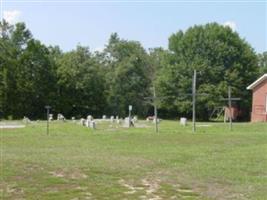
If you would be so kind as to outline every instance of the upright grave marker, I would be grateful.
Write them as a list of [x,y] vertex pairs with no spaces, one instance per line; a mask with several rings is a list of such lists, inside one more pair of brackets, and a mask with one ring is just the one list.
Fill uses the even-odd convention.
[[228,105],[229,109],[228,109],[230,114],[229,121],[229,128],[231,132],[232,130],[232,101],[238,101],[242,99],[240,98],[232,97],[231,92],[231,86],[228,86],[228,98],[222,98],[223,101],[228,101]]
[[157,97],[156,94],[156,90],[154,85],[153,90],[153,96],[151,97],[145,97],[145,99],[153,101],[152,102],[152,104],[154,108],[154,114],[155,126],[155,130],[157,134],[158,132],[158,119],[157,104],[158,102],[157,101],[165,97]]

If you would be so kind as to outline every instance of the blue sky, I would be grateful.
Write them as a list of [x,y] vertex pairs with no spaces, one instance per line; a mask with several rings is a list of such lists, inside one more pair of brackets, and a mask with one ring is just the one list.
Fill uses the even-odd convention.
[[39,2],[20,0],[2,0],[2,15],[13,23],[17,21],[24,21],[35,37],[48,45],[58,45],[65,51],[75,48],[77,44],[88,46],[93,50],[101,50],[107,42],[111,33],[117,32],[121,38],[140,41],[145,48],[160,47],[167,48],[169,36],[179,30],[186,30],[187,28],[196,24],[203,24],[211,22],[217,22],[221,24],[228,23],[239,33],[241,37],[248,41],[257,52],[262,52],[267,50],[267,3],[263,1],[251,2],[238,1],[232,2],[227,1],[213,2],[206,1],[198,2],[194,1],[188,2],[183,1],[155,2],[130,2],[116,1],[110,2],[106,1],[98,2],[85,2],[86,0],[69,2],[57,0],[57,2],[52,2],[52,0]]

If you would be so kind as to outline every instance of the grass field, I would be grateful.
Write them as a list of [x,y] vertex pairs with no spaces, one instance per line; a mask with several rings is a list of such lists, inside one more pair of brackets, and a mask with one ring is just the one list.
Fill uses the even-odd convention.
[[160,133],[156,135],[151,124],[144,128],[117,129],[106,124],[97,124],[98,130],[92,130],[70,122],[65,123],[53,122],[50,127],[50,135],[46,135],[46,124],[42,122],[29,124],[26,128],[16,129],[1,129],[1,149],[2,157],[0,165],[1,169],[0,191],[2,199],[53,199],[57,200],[102,199],[152,199],[156,200],[165,199],[267,199],[267,124],[260,123],[256,124],[242,123],[234,125],[234,130],[229,133],[227,125],[216,123],[207,123],[211,126],[199,126],[196,135],[191,132],[192,126],[182,127],[176,121],[163,121],[160,125]]

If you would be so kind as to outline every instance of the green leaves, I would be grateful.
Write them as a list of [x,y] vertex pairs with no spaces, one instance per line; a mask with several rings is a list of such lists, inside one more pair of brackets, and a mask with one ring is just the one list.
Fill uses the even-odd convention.
[[133,105],[134,113],[140,115],[145,115],[147,108],[144,101],[144,97],[148,95],[149,91],[150,81],[148,77],[149,68],[148,55],[140,44],[140,43],[133,41],[128,41],[120,39],[117,34],[112,34],[108,44],[105,50],[106,57],[108,58],[108,69],[106,72],[107,87],[106,88],[108,107],[108,112],[114,115],[126,116],[128,111],[128,105]]
[[197,93],[205,93],[210,95],[197,97],[197,117],[207,119],[208,111],[223,104],[219,99],[227,95],[227,86],[232,85],[233,95],[242,98],[238,105],[248,116],[250,107],[251,95],[245,88],[261,74],[267,72],[266,52],[257,56],[251,46],[235,32],[228,28],[214,23],[192,27],[185,31],[179,31],[169,37],[169,49],[157,48],[145,50],[139,42],[122,39],[115,33],[111,34],[109,41],[103,52],[90,52],[89,47],[79,46],[70,52],[62,52],[59,47],[47,47],[39,41],[34,39],[24,23],[19,23],[13,26],[4,21],[0,23],[1,32],[0,37],[0,111],[6,116],[12,115],[16,118],[26,116],[34,118],[42,118],[44,114],[44,105],[51,105],[54,113],[62,113],[67,117],[75,116],[79,117],[91,114],[96,117],[104,114],[126,116],[128,112],[128,105],[133,105],[133,113],[142,116],[146,116],[150,108],[144,98],[152,95],[150,88],[155,85],[157,92],[157,96],[165,97],[159,100],[160,116],[164,117],[191,116],[191,94],[193,69],[197,69]]
[[[184,33],[180,31],[177,33],[172,35],[169,40],[169,48],[174,57],[175,61],[172,65],[173,60],[169,60],[170,66],[163,67],[158,78],[158,86],[162,95],[170,95],[170,91],[174,95],[181,93],[187,94],[191,92],[192,76],[194,68],[198,71],[197,80],[198,92],[210,93],[209,97],[198,97],[198,109],[199,117],[205,119],[207,115],[208,108],[211,108],[220,103],[218,97],[225,95],[227,87],[220,87],[223,85],[227,85],[231,84],[236,92],[233,94],[245,99],[250,99],[250,95],[245,89],[255,78],[257,73],[257,62],[254,50],[235,32],[230,29],[214,23],[204,25],[191,27],[186,31]],[[163,101],[162,105],[162,109],[171,110],[176,110],[178,115],[182,115],[186,114],[184,107],[180,105],[184,103],[174,103],[169,107],[170,101],[167,107]],[[241,108],[246,110],[250,108],[247,104]],[[186,105],[187,100],[183,101]]]
[[[99,64],[90,52],[88,47],[78,46],[76,50],[66,53],[57,61],[58,67],[57,71],[59,92],[59,102],[57,107],[58,111],[63,113],[67,116],[76,115],[85,115],[90,114],[95,115],[99,114],[104,107],[105,100],[103,91],[105,82],[103,76],[100,72],[100,68]],[[75,108],[73,107],[75,104]]]

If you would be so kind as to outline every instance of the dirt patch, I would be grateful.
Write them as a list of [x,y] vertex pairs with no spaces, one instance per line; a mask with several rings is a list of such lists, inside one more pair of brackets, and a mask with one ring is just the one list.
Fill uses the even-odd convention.
[[[172,186],[174,191],[176,191],[176,195],[175,193],[171,198],[175,199],[176,197],[179,199],[183,198],[192,197],[192,196],[198,200],[197,196],[199,199],[207,197],[208,198],[220,200],[233,199],[247,200],[248,198],[245,194],[239,193],[233,190],[233,187],[228,183],[218,183],[216,180],[212,181],[204,181],[204,182],[200,180],[194,179],[180,171],[168,171],[170,172],[163,171],[159,171],[156,176],[160,178],[161,182]],[[173,174],[177,174],[177,178],[179,174],[179,179],[173,177]]]
[[2,183],[4,184],[0,184],[0,200],[2,196],[3,199],[12,197],[12,199],[24,200],[23,195],[24,197],[24,193],[25,194],[23,189],[19,187],[15,184],[10,184]]
[[84,179],[88,177],[87,175],[79,171],[75,171],[71,173],[70,172],[69,177],[72,179]]
[[83,194],[84,195],[84,199],[91,199],[92,197],[92,193],[87,191],[88,189],[89,188],[84,186],[82,187],[83,186],[79,186],[74,189],[81,191]]
[[128,183],[126,183],[126,181],[122,179],[121,179],[117,182],[119,182],[119,184],[127,188],[129,190],[123,193],[127,194],[133,194],[137,192],[137,188],[132,185]]
[[61,178],[72,179],[84,179],[88,177],[87,175],[82,172],[78,170],[70,171],[72,172],[68,171],[61,170],[57,170],[55,171],[49,172],[49,174],[55,177]]
[[[147,199],[152,200],[159,200],[168,198],[169,199],[182,199],[186,198],[201,199],[202,197],[206,197],[214,199],[223,200],[228,199],[230,200],[235,199],[246,200],[248,199],[245,194],[237,193],[231,190],[231,187],[229,186],[217,183],[205,183],[205,184],[198,182],[191,183],[183,180],[182,178],[180,181],[181,183],[186,182],[188,183],[186,185],[177,183],[176,180],[169,179],[165,177],[161,174],[161,178],[145,178],[141,180],[143,189],[146,195],[139,196],[140,199],[147,200]],[[164,185],[170,189],[165,190]]]
[[63,171],[52,171],[54,172],[49,172],[49,174],[55,177],[60,177],[61,178],[65,177],[65,175]]
[[89,188],[87,187],[85,187],[78,186],[74,189],[78,190],[85,191]]
[[142,183],[145,187],[146,197],[146,199],[155,200],[161,200],[162,198],[158,195],[156,194],[160,188],[160,187],[159,183],[161,181],[159,179],[153,180],[146,179],[142,179]]
[[135,186],[135,185],[125,181],[126,180],[121,179],[117,182],[128,190],[123,193],[129,195],[131,194],[134,194],[140,191],[145,193],[145,195],[143,195],[139,196],[140,199],[149,200],[161,200],[162,198],[158,195],[156,194],[158,191],[160,187],[159,182],[161,182],[157,179],[158,180],[142,179],[141,181],[141,185]]

